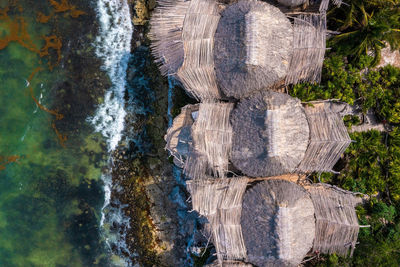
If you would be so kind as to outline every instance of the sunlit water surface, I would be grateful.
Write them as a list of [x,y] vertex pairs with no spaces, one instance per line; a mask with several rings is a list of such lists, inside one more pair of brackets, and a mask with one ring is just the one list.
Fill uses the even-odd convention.
[[[95,20],[96,1],[26,0],[13,1],[9,0],[0,0],[0,266],[6,267],[11,266],[109,266],[116,256],[111,256],[108,250],[104,233],[100,226],[104,201],[104,184],[101,177],[109,158],[110,145],[101,133],[97,133],[90,118],[95,118],[98,104],[102,103],[106,84],[103,91],[96,86],[89,86],[75,74],[70,73],[72,68],[67,64],[74,64],[74,54],[90,53],[97,39],[89,36],[93,41],[81,46],[86,49],[75,51],[69,42],[69,37],[64,35],[75,31],[67,27],[75,27],[79,22],[83,28],[88,20]],[[99,68],[98,77],[107,73]],[[63,54],[69,47],[68,56]],[[80,62],[76,67],[83,67]]]

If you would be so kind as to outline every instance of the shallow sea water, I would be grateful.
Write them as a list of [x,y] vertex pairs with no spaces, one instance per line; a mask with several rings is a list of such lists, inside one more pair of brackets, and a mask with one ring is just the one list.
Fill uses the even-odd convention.
[[[95,111],[95,107],[81,108],[83,104],[78,101],[65,102],[61,97],[72,92],[77,100],[83,99],[89,95],[79,79],[73,80],[63,54],[68,44],[68,36],[58,36],[49,40],[47,49],[45,37],[53,37],[60,27],[68,29],[70,21],[79,20],[90,13],[81,7],[94,8],[93,1],[37,0],[0,0],[0,266],[6,267],[29,266],[109,266],[112,256],[107,250],[104,234],[100,226],[104,196],[102,169],[107,165],[108,153],[106,140],[100,133],[96,133],[89,119]],[[100,102],[103,92],[97,92],[98,88],[92,88],[91,96]],[[59,42],[64,49],[57,50]],[[69,51],[70,55],[81,51]],[[82,91],[73,88],[83,88]]]

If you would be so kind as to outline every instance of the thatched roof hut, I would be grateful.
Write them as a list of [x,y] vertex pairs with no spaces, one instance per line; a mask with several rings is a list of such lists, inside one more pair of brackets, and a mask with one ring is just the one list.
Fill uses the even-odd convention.
[[258,266],[297,266],[303,259],[312,247],[315,231],[314,207],[309,195],[302,187],[294,183],[282,180],[267,180],[256,184],[248,189],[244,194],[242,207],[241,222],[244,241],[247,251],[247,261]]
[[340,114],[330,102],[315,103],[311,106],[307,105],[303,106],[299,100],[288,95],[280,93],[266,91],[257,93],[253,97],[244,99],[234,108],[233,103],[202,103],[198,105],[191,105],[182,109],[182,113],[174,121],[173,126],[169,129],[165,138],[167,142],[167,148],[174,157],[177,165],[184,168],[184,173],[194,180],[207,174],[217,177],[224,177],[229,170],[233,171],[238,170],[248,177],[264,177],[280,175],[288,173],[331,172],[333,167],[351,142],[349,135]]
[[352,193],[327,184],[316,184],[303,187],[287,180],[267,179],[247,185],[250,179],[244,177],[215,179],[207,178],[187,181],[187,185],[192,197],[193,208],[209,220],[212,239],[216,249],[219,266],[248,266],[252,264],[256,266],[298,266],[306,255],[311,251],[323,253],[336,253],[343,256],[348,256],[349,251],[353,252],[357,239],[359,227],[355,207],[361,200]]
[[270,87],[285,77],[288,71],[293,45],[293,32],[291,23],[281,11],[277,8],[264,2],[252,0],[248,1],[243,0],[227,7],[221,14],[221,18],[215,34],[215,41],[214,56],[217,79],[219,86],[225,95],[240,98],[250,95],[254,91]]
[[316,233],[313,246],[313,251],[318,251],[322,253],[336,253],[343,256],[347,256],[349,251],[352,256],[356,244],[360,225],[359,227],[357,216],[354,207],[360,203],[360,199],[354,196],[352,192],[346,191],[338,188],[323,184],[315,184],[315,185],[307,187],[307,189],[311,196],[315,211],[316,223]]
[[247,99],[243,99],[233,111],[231,115],[231,120],[233,132],[231,160],[234,166],[245,174],[252,177],[262,177],[278,175],[293,172],[304,157],[309,141],[309,129],[308,124],[304,110],[299,100],[288,95],[269,91],[258,93],[252,97]]
[[340,114],[332,110],[329,102],[315,103],[311,106],[307,105],[305,107],[305,111],[310,131],[310,141],[307,150],[303,159],[297,170],[303,172],[317,171],[322,172],[330,172],[340,157],[352,141],[349,136]]
[[215,0],[159,0],[150,22],[151,26],[149,37],[152,41],[152,52],[156,60],[160,65],[161,72],[178,78],[188,93],[199,100],[214,100],[228,97],[241,98],[249,96],[258,90],[269,90],[280,83],[293,84],[303,81],[312,82],[319,82],[325,50],[326,34],[326,10],[329,0],[322,0],[319,6],[320,12],[291,12],[293,6],[303,3],[305,0],[280,0],[280,9],[268,3],[255,0],[243,0],[224,7]]

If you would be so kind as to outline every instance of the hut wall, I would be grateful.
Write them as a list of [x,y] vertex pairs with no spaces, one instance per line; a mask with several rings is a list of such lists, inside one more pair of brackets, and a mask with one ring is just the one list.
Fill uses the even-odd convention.
[[[228,169],[229,162],[228,157],[230,153],[232,145],[232,128],[229,119],[230,114],[233,107],[233,103],[201,103],[199,107],[198,117],[192,127],[192,134],[194,143],[193,160],[187,161],[185,168],[185,173],[190,177],[195,179],[203,177],[205,175],[205,171],[209,171],[217,177],[224,177]],[[207,168],[205,170],[204,161],[206,161]],[[203,168],[199,168],[202,163]]]
[[246,248],[244,244],[241,225],[240,226],[241,207],[239,207],[226,210],[227,209],[222,209],[218,210],[218,213],[208,217],[209,221],[210,220],[212,227],[213,238],[214,244],[216,248],[217,256],[221,263],[227,260],[241,260],[246,258]]
[[330,172],[337,161],[344,152],[351,142],[349,135],[341,117],[338,113],[332,111],[329,107],[330,106],[323,103],[314,104],[314,107],[305,106],[305,111],[309,125],[310,131],[310,142],[305,154],[304,158],[298,167],[298,171],[307,172],[313,171]]
[[171,74],[175,74],[182,65],[184,57],[184,52],[182,38],[182,30],[186,12],[189,6],[189,2],[184,0],[160,0],[156,2],[158,5],[154,11],[150,23],[151,28],[148,36],[151,41],[151,45],[152,53],[155,58],[156,63],[160,64],[160,70],[163,75]]
[[320,14],[302,14],[294,19],[294,42],[293,40],[294,49],[289,68],[288,74],[286,77],[286,84],[295,84],[299,82],[319,82],[320,80],[326,46],[326,13]]
[[246,256],[246,249],[244,244],[240,222],[241,216],[242,199],[247,185],[248,179],[244,177],[238,178],[206,179],[191,180],[187,182],[187,186],[192,198],[193,209],[197,211],[202,215],[207,217],[211,225],[212,234],[218,257],[220,263],[226,260],[243,260]]
[[219,92],[216,82],[216,76],[214,68],[214,36],[219,20],[218,7],[216,1],[210,0],[191,0],[189,6],[188,11],[185,17],[182,36],[184,47],[184,61],[182,66],[178,71],[177,75],[187,91],[188,91],[196,98],[200,100],[215,99],[221,98]]
[[204,179],[188,180],[186,184],[189,192],[191,193],[193,209],[197,211],[203,216],[207,216],[216,214],[218,209],[222,209],[227,210],[241,207],[242,203],[242,199],[248,180],[249,179],[243,177],[239,178],[221,178],[213,179],[215,178],[202,177]]
[[343,190],[339,191],[339,190],[322,185],[315,186],[311,186],[307,188],[311,196],[314,205],[316,220],[316,232],[313,247],[313,251],[318,251],[322,253],[336,253],[347,257],[349,250],[352,254],[356,243],[359,230],[359,226],[357,216],[355,211],[355,207],[359,201],[350,193],[352,192],[347,193]]

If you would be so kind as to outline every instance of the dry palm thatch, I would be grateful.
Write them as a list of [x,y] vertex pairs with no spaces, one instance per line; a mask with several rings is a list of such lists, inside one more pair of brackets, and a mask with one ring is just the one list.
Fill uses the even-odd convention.
[[319,82],[320,80],[326,46],[326,13],[321,14],[300,14],[298,17],[294,18],[294,51],[290,63],[289,71],[286,80],[286,84],[295,84],[299,82]]
[[315,104],[312,106],[306,106],[305,110],[310,130],[310,142],[303,160],[298,167],[298,171],[307,172],[313,171],[326,172],[330,172],[340,157],[344,152],[351,142],[350,138],[341,116],[337,113],[331,110],[329,103],[325,104],[324,102]]
[[231,120],[233,131],[231,159],[233,165],[247,176],[254,177],[264,177],[278,175],[293,172],[303,158],[309,141],[309,128],[304,110],[299,100],[286,94],[266,91],[268,92],[261,92],[248,99],[243,99],[233,111],[231,115]]
[[182,64],[184,57],[184,53],[182,37],[182,32],[185,15],[190,3],[184,0],[158,0],[158,5],[154,11],[150,22],[151,28],[148,36],[152,42],[151,46],[153,55],[155,58],[155,62],[159,63],[161,72],[164,75],[170,74],[175,74]]
[[223,178],[228,170],[228,157],[231,150],[232,140],[232,128],[230,124],[229,118],[231,111],[233,108],[233,103],[200,103],[199,108],[198,116],[192,127],[192,135],[194,144],[189,158],[186,162],[184,172],[193,179],[201,178],[207,173],[211,173],[215,176]]
[[184,61],[182,66],[178,71],[177,75],[187,91],[198,100],[205,100],[220,99],[220,94],[216,82],[216,76],[214,68],[214,34],[217,27],[220,16],[218,13],[218,7],[215,0],[191,0],[184,20],[182,37],[184,46]]
[[220,21],[215,36],[214,59],[218,84],[225,95],[230,97],[241,98],[249,95],[254,91],[263,89],[271,86],[283,79],[287,74],[293,46],[293,32],[291,23],[281,11],[277,8],[264,2],[252,0],[246,1],[243,0],[229,6],[222,12]]
[[187,105],[183,107],[180,114],[175,118],[171,127],[167,131],[167,133],[164,138],[166,142],[166,148],[174,158],[174,162],[177,166],[182,167],[184,166],[184,163],[190,152],[190,148],[192,143],[192,135],[191,128],[194,122],[193,114],[198,111],[200,105],[196,104],[197,105]]
[[258,266],[298,266],[312,246],[315,233],[315,226],[314,209],[313,204],[307,192],[300,186],[294,183],[282,180],[267,180],[256,184],[246,191],[243,199],[241,221],[243,236],[247,252],[247,261]]
[[242,200],[248,179],[243,176],[238,178],[204,179],[191,180],[187,182],[187,186],[192,198],[193,209],[197,211],[202,215],[206,216],[210,222],[213,238],[213,242],[216,248],[219,262],[221,263],[227,260],[240,260],[246,258],[246,251],[243,240],[242,231],[240,223]]
[[360,202],[351,192],[347,192],[344,190],[339,190],[333,187],[329,187],[323,184],[317,184],[307,188],[311,196],[314,205],[316,220],[316,233],[313,246],[313,250],[323,253],[336,253],[340,255],[347,256],[350,249],[350,254],[352,255],[356,243],[359,230],[359,226],[357,216],[355,210],[355,206]]
[[[321,1],[320,5],[319,10],[321,13],[325,13],[327,10],[329,6],[330,0],[321,0]],[[332,3],[337,6],[340,7],[343,2],[342,0],[332,0]]]
[[286,6],[290,7],[294,7],[305,4],[308,1],[306,0],[275,0],[279,3]]

